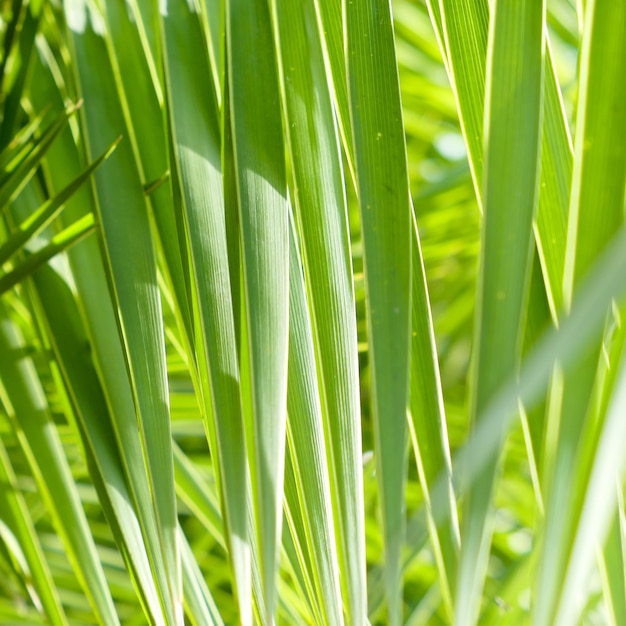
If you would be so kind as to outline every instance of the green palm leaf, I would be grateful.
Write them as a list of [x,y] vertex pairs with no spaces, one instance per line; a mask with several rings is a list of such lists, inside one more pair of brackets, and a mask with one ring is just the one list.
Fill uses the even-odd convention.
[[404,538],[404,488],[406,477],[406,413],[410,351],[411,214],[399,90],[393,42],[393,33],[388,2],[377,2],[370,7],[357,3],[347,2],[346,9],[347,68],[351,119],[353,132],[356,176],[364,245],[364,270],[368,300],[368,329],[371,340],[372,396],[378,472],[387,566],[386,577],[390,624],[401,622],[401,551]]
[[[230,92],[230,116],[241,239],[243,310],[241,359],[244,390],[243,395],[255,528],[258,539],[260,576],[264,604],[263,623],[272,624],[276,603],[276,578],[280,540],[285,440],[288,327],[288,235],[286,178],[276,59],[269,9],[265,2],[257,0],[251,4],[240,0],[226,2],[227,79]],[[249,40],[255,40],[257,54],[250,56],[247,47]]]

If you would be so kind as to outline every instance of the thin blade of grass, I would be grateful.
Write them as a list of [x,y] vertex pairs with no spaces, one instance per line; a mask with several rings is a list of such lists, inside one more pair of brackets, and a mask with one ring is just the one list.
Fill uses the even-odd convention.
[[[411,439],[416,458],[420,481],[429,512],[429,530],[434,553],[441,579],[439,584],[450,619],[453,614],[453,602],[459,558],[460,534],[452,476],[452,470],[446,420],[431,311],[417,225],[414,217],[412,227],[413,245],[412,308],[412,332],[410,394],[410,426]],[[430,498],[430,489],[440,475],[449,474],[449,496],[444,502],[448,509],[445,522],[438,526],[432,518]]]
[[242,308],[241,304],[242,292],[242,269],[240,227],[240,222],[237,195],[237,182],[235,168],[230,105],[229,86],[226,76],[226,54],[223,55],[224,65],[223,74],[224,78],[221,122],[222,136],[222,156],[223,186],[229,266],[229,272],[231,291],[231,296],[237,348],[239,358],[241,351],[241,340]]
[[18,543],[28,566],[28,575],[31,579],[30,585],[34,587],[36,594],[35,599],[39,602],[42,611],[53,626],[66,626],[68,622],[60,601],[59,595],[46,560],[32,519],[25,500],[20,492],[12,466],[4,446],[0,441],[0,483],[2,487],[0,491],[0,509],[2,513],[2,521],[11,532]]
[[442,51],[459,111],[459,119],[467,147],[469,163],[479,203],[483,190],[483,150],[484,110],[489,10],[488,1],[461,0],[456,2],[449,0],[427,0],[430,12],[435,19],[434,25]]
[[[472,392],[471,418],[479,421],[483,410],[502,383],[516,372],[521,360],[523,332],[530,285],[533,241],[532,226],[539,191],[539,155],[540,151],[545,8],[542,2],[521,3],[508,0],[497,0],[491,15],[487,61],[485,108],[485,153],[483,179],[484,211],[474,348],[475,371]],[[498,466],[493,463],[485,467],[468,492],[463,525],[461,558],[455,609],[455,624],[470,625],[477,623],[491,543],[491,499]]]
[[0,213],[7,209],[10,203],[20,192],[28,182],[48,150],[67,123],[68,117],[77,110],[78,105],[73,105],[58,117],[42,134],[22,160],[15,164],[13,168],[6,173],[1,182],[0,191]]
[[[623,453],[623,442],[626,437],[626,421],[624,417],[626,410],[626,359],[622,359],[615,384],[615,393],[612,399],[592,466],[589,472],[589,481],[577,527],[577,531],[572,543],[570,559],[566,573],[562,593],[557,606],[555,626],[565,626],[577,622],[584,606],[583,601],[587,592],[585,588],[590,570],[598,548],[603,541],[612,519],[617,509],[618,491],[622,490],[623,479],[626,468],[626,458]],[[624,591],[622,587],[620,596],[623,602]]]
[[195,298],[191,305],[199,322],[196,339],[203,344],[199,351],[199,366],[208,431],[213,431],[217,445],[214,452],[222,493],[223,512],[241,622],[248,625],[252,619],[249,534],[247,523],[247,503],[248,479],[242,407],[239,386],[239,367],[230,287],[224,200],[222,190],[221,149],[218,111],[214,92],[205,86],[210,70],[207,48],[199,16],[178,2],[164,4],[162,15],[166,61],[167,91],[174,148],[173,161],[181,187],[182,203],[189,245]]
[[410,358],[411,288],[411,214],[407,162],[390,4],[387,0],[365,3],[348,0],[345,4],[348,91],[354,144],[355,167],[364,247],[364,271],[367,295],[367,310],[372,378],[372,404],[379,490],[385,548],[386,570],[385,580],[390,624],[399,624],[402,619],[402,585],[401,554],[405,529],[405,509],[404,490],[407,468],[407,411]]
[[[626,14],[626,7],[621,7],[618,15],[599,2],[588,2],[587,27],[583,42],[579,106],[577,114],[576,160],[573,178],[568,231],[566,271],[563,280],[566,306],[570,305],[577,282],[583,277],[599,253],[623,223],[624,180],[626,176],[626,146],[614,139],[626,126],[626,106],[623,99],[626,87],[619,78],[619,64],[615,61],[626,57],[624,34],[626,30],[626,20],[619,19]],[[594,208],[598,206],[604,207],[601,213]]]
[[168,137],[164,125],[164,100],[162,80],[148,37],[152,34],[152,44],[163,48],[155,3],[142,2],[139,7],[136,1],[123,2],[115,1],[106,3],[106,11],[109,40],[114,52],[120,78],[118,89],[128,108],[128,138],[132,143],[143,182],[162,181],[147,194],[158,234],[158,240],[164,258],[166,274],[176,301],[175,314],[185,330],[184,340],[191,342],[193,335],[189,305],[190,291],[188,274],[182,260],[185,256],[184,234],[180,232],[179,213],[172,207],[172,191],[167,158]]
[[47,201],[35,212],[20,224],[15,230],[11,237],[0,246],[0,266],[6,262],[32,238],[50,223],[63,209],[66,202],[74,193],[89,177],[101,163],[109,157],[119,142],[119,140],[111,145],[107,150],[82,172],[82,174],[55,196]]
[[77,577],[95,613],[103,624],[119,625],[115,608],[72,474],[56,429],[52,421],[44,394],[32,360],[23,356],[25,347],[20,331],[12,321],[4,304],[0,301],[0,353],[3,357],[0,361],[0,396],[14,428],[47,509],[63,542]]
[[178,446],[174,443],[174,457],[176,473],[176,480],[177,494],[185,503],[193,514],[212,536],[220,546],[225,547],[226,543],[223,532],[223,524],[220,514],[218,498],[211,498],[212,491],[208,487],[204,477],[200,474],[191,461]]
[[[450,454],[447,439],[447,428],[443,409],[436,349],[433,333],[428,291],[423,266],[417,228],[413,223],[412,236],[413,245],[412,312],[412,345],[411,374],[410,389],[411,439],[416,457],[421,485],[427,498],[430,487],[444,468],[450,469]],[[450,509],[443,527],[438,530],[432,519],[429,524],[436,560],[442,576],[444,591],[443,596],[451,611],[450,593],[444,590],[455,584],[458,555],[458,523],[456,515],[453,489],[450,493]],[[354,171],[353,150],[350,146],[346,154],[350,167]],[[335,101],[338,114],[342,117],[342,106]],[[335,83],[342,77],[342,72],[335,72]],[[327,47],[331,44],[326,33]],[[437,415],[436,419],[431,419],[432,415]],[[341,87],[335,84],[336,91]]]
[[40,130],[43,121],[49,113],[49,107],[45,107],[43,111],[15,133],[9,144],[0,152],[0,178],[4,177],[7,171],[14,169],[16,163],[21,162],[26,155],[31,151],[36,141],[33,137],[36,132]]
[[[76,295],[88,338],[94,362],[107,404],[125,476],[139,522],[144,543],[163,610],[166,615],[173,615],[154,512],[129,377],[117,328],[114,310],[109,296],[106,276],[97,239],[89,238],[68,252],[73,279],[77,289]],[[70,130],[66,129],[51,148],[46,169],[46,182],[51,190],[61,189],[73,180],[74,174],[85,166],[76,146],[76,141]],[[68,86],[61,81],[62,69],[57,66],[49,48],[43,44],[39,46],[40,62],[35,66],[31,97],[38,103],[52,103],[57,106]],[[72,196],[60,218],[61,222],[78,218],[94,208],[93,188],[84,185]],[[53,310],[53,295],[47,311]],[[81,389],[83,382],[76,379],[75,384]]]
[[314,578],[314,573],[309,565],[311,561],[310,543],[307,538],[307,532],[303,515],[305,507],[300,501],[299,492],[293,462],[293,455],[291,447],[288,416],[287,431],[287,446],[285,468],[285,488],[284,520],[281,550],[281,566],[293,582],[291,586],[305,606],[304,611],[308,614],[305,622],[324,623],[324,612],[319,602],[318,587]]
[[[200,474],[192,462],[178,446],[174,443],[174,455],[176,471],[176,485],[179,496],[220,546],[225,547],[226,543],[224,537],[222,520],[220,514],[218,498],[215,487],[209,483],[204,475]],[[254,535],[251,539],[252,573],[252,581],[255,615],[255,619],[260,620],[260,615],[264,614],[264,609],[261,586],[260,572],[258,560],[258,549]],[[251,527],[254,523],[251,499],[249,493],[248,516],[248,523]]]
[[[626,147],[614,138],[626,133],[626,88],[619,73],[620,59],[626,60],[626,7],[620,4],[618,13],[600,2],[588,2],[581,56],[575,159],[570,204],[563,290],[565,307],[569,307],[580,282],[595,260],[624,222],[624,191],[626,183]],[[550,450],[552,469],[549,477],[543,557],[537,582],[537,599],[534,618],[539,626],[554,623],[557,608],[573,547],[575,529],[581,512],[582,500],[575,495],[584,493],[591,466],[586,463],[580,464],[577,458],[586,443],[589,414],[601,350],[599,341],[595,346],[590,346],[585,359],[564,378],[563,399],[559,414],[549,416],[559,425],[559,437],[554,448]]]
[[[307,364],[318,371],[321,385],[314,395],[321,393],[321,410],[325,420],[327,465],[334,510],[338,523],[334,531],[341,567],[347,617],[349,621],[360,622],[366,618],[366,595],[360,413],[357,335],[348,219],[338,130],[335,121],[315,9],[311,2],[281,0],[275,3],[280,37],[282,80],[285,98],[285,124],[295,192],[293,199],[311,311],[312,332],[318,363],[314,359]],[[292,420],[299,419],[299,412],[289,414]]]
[[[241,355],[244,380],[249,383],[249,393],[244,391],[244,408],[246,412],[246,439],[251,479],[255,527],[258,539],[260,575],[264,606],[261,623],[273,624],[277,601],[276,580],[281,532],[286,410],[288,328],[288,218],[284,148],[274,40],[268,4],[264,1],[229,0],[226,4],[227,79],[230,96],[230,116],[241,235],[245,324],[242,333],[244,346]],[[250,41],[255,42],[255,54],[250,54]]]
[[186,612],[194,626],[223,626],[223,622],[213,598],[187,540],[182,534],[182,530],[178,530],[181,534],[181,550],[184,596]]
[[347,154],[353,181],[355,177],[354,166],[354,145],[350,120],[350,107],[346,69],[345,46],[345,29],[343,5],[343,0],[315,0],[315,6],[318,19],[318,25],[321,41],[323,42],[328,75],[332,77],[333,100],[336,111],[338,124],[342,139],[342,143]]
[[[535,221],[535,238],[537,250],[533,264],[527,323],[542,329],[553,320],[557,320],[563,305],[562,279],[565,257],[566,224],[572,168],[572,149],[559,86],[548,39],[544,72],[544,96],[541,153],[541,175],[539,199]],[[437,2],[428,0],[429,9],[456,100],[462,129],[465,139],[479,207],[483,205],[482,186],[483,171],[482,136],[486,53],[489,16],[489,3],[482,0],[474,2],[443,0]],[[545,455],[536,453],[542,448],[545,422],[545,411],[540,405],[533,411],[527,411],[522,419],[527,423],[530,436],[529,457],[533,476],[539,476]],[[534,330],[528,327],[525,331],[526,347],[532,343]],[[539,288],[539,272],[546,289]],[[537,493],[540,498],[540,483],[536,480]]]
[[287,397],[288,417],[288,438],[294,489],[286,492],[286,505],[301,522],[304,537],[299,537],[307,547],[309,561],[303,568],[309,572],[314,585],[313,602],[323,623],[342,625],[343,621],[338,561],[331,495],[328,463],[326,453],[320,394],[317,382],[315,358],[312,331],[302,273],[302,262],[297,245],[296,235],[292,225],[292,235],[290,239],[290,323],[288,393]]
[[[163,323],[156,273],[156,263],[147,207],[135,154],[129,141],[119,146],[114,157],[96,172],[96,205],[102,230],[106,267],[112,289],[111,295],[117,307],[119,330],[131,384],[154,511],[169,588],[169,604],[173,611],[172,624],[183,624],[181,565],[178,544],[176,503],[174,481]],[[90,102],[89,110],[85,109],[84,125],[87,151],[100,152],[111,140],[111,134],[117,135],[129,132],[122,103],[111,94],[123,94],[104,38],[106,23],[96,7],[78,2],[65,5],[71,43],[80,91]]]
[[[489,11],[488,0],[427,0],[444,56],[459,111],[459,117],[468,150],[469,161],[479,204],[483,202],[483,118],[485,91],[485,76]],[[563,305],[562,280],[565,257],[566,222],[572,167],[571,143],[553,61],[548,41],[544,77],[544,117],[541,154],[542,160],[540,194],[536,217],[536,231],[537,247],[551,312],[554,317]]]
[[89,344],[74,297],[63,273],[56,267],[44,267],[34,275],[33,280],[41,306],[41,314],[48,331],[48,335],[74,410],[80,436],[83,442],[90,473],[96,487],[102,507],[131,574],[135,579],[147,618],[151,624],[166,624],[156,586],[167,584],[162,575],[163,563],[156,562],[155,573],[151,571],[148,551],[153,562],[156,527],[152,522],[149,530],[142,533],[141,522],[146,523],[137,514],[132,503],[132,495],[127,485],[106,400],[89,352],[83,348]]
[[3,275],[0,279],[0,294],[4,293],[25,279],[59,253],[68,249],[94,231],[95,227],[93,215],[87,215],[69,226],[52,238],[49,244],[27,257],[16,265],[13,270]]

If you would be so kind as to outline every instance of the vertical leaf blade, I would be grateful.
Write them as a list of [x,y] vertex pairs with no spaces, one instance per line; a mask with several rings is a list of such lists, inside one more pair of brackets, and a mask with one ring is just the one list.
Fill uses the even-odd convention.
[[196,309],[200,327],[195,337],[203,344],[197,351],[203,388],[203,399],[206,405],[205,418],[213,422],[206,427],[214,432],[217,444],[216,453],[222,493],[223,513],[241,620],[245,625],[252,622],[250,559],[247,520],[247,464],[239,381],[239,367],[231,296],[221,162],[221,147],[215,94],[206,85],[211,74],[205,40],[198,15],[189,11],[184,3],[174,2],[165,4],[162,14],[166,61],[171,130],[174,147],[173,159],[181,186],[182,207],[191,256],[191,265],[194,282],[192,309]]
[[328,465],[325,445],[320,394],[317,381],[312,330],[301,267],[302,263],[293,228],[290,240],[290,327],[288,391],[288,437],[291,466],[295,488],[286,492],[289,509],[299,522],[298,526],[304,532],[296,533],[306,546],[310,561],[306,566],[314,585],[313,594],[318,613],[325,623],[341,625],[343,621],[339,576],[339,566],[337,554]]
[[119,622],[106,580],[70,468],[59,437],[50,415],[43,391],[32,360],[22,356],[25,347],[21,333],[9,316],[4,303],[0,303],[0,353],[3,357],[0,361],[0,394],[3,403],[15,425],[17,434],[45,503],[56,527],[63,540],[74,569],[95,612],[103,624],[116,626]]
[[[565,308],[569,309],[581,282],[600,253],[624,223],[624,192],[626,184],[626,147],[614,139],[626,132],[626,90],[619,69],[626,59],[626,7],[622,4],[609,8],[604,2],[586,2],[580,69],[580,79],[574,166],[571,191],[563,290]],[[548,482],[549,494],[546,510],[545,541],[538,581],[536,610],[534,618],[539,626],[555,622],[557,603],[561,595],[582,505],[582,496],[589,476],[582,472],[580,455],[585,443],[585,431],[593,405],[594,385],[602,348],[599,342],[592,346],[565,378],[562,404],[559,421],[559,438],[554,450],[554,467]]]
[[[118,322],[136,410],[145,463],[168,583],[174,623],[182,623],[182,581],[177,529],[177,524],[163,322],[156,273],[156,262],[146,202],[136,158],[131,141],[126,141],[116,152],[118,159],[108,162],[109,168],[99,170],[96,180],[96,205],[102,229],[106,266],[114,300],[118,311]],[[83,97],[92,104],[85,112],[86,143],[88,151],[100,152],[110,143],[109,134],[128,134],[124,92],[110,51],[105,18],[97,9],[80,2],[66,5],[78,80]],[[93,62],[97,63],[98,71],[94,71]]]
[[[265,611],[261,618],[265,624],[273,624],[276,607],[276,580],[281,532],[286,410],[288,329],[288,224],[286,180],[283,137],[274,39],[268,4],[264,1],[229,0],[226,5],[227,80],[230,97],[230,115],[240,223],[245,321],[242,367],[249,384],[249,399],[245,393],[246,428],[255,522],[258,538],[260,573]],[[249,44],[255,41],[255,54],[250,54]]]
[[[533,239],[532,226],[538,193],[541,126],[544,8],[543,3],[499,0],[495,3],[490,22],[485,105],[485,165],[483,176],[485,210],[483,224],[474,355],[476,369],[473,388],[472,417],[476,419],[504,381],[515,373],[520,364],[524,324],[530,283]],[[491,537],[489,509],[497,465],[493,463],[483,470],[470,489],[463,526],[461,559],[455,611],[457,624],[474,624],[478,618],[480,597],[487,566]]]
[[[306,1],[276,0],[288,149],[291,162],[294,193],[293,200],[308,291],[308,305],[311,309],[312,339],[316,347],[317,363],[313,360],[309,365],[319,372],[322,411],[325,421],[327,456],[334,511],[338,522],[335,532],[341,567],[348,621],[360,622],[366,619],[365,541],[364,536],[363,491],[357,334],[348,219],[338,130],[334,115],[327,71],[313,3]],[[291,281],[292,291],[299,287],[300,278]],[[290,413],[290,420],[297,420],[300,413]]]
[[410,348],[411,238],[411,208],[403,125],[390,4],[387,0],[380,0],[370,3],[348,0],[345,4],[348,90],[353,137],[356,175],[364,248],[364,268],[367,296],[367,314],[370,342],[370,365],[372,373],[372,406],[386,561],[385,579],[390,624],[399,624],[402,618],[402,591],[401,550],[404,539],[405,514],[404,487],[406,478],[407,410]]

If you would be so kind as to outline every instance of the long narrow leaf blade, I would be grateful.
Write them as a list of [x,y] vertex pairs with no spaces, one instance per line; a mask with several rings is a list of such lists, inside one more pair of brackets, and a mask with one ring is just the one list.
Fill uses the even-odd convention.
[[[442,17],[441,21],[434,20],[439,40],[444,47],[443,52],[459,111],[459,118],[468,149],[469,160],[479,204],[483,203],[483,136],[486,62],[489,16],[489,0],[428,0],[432,15]],[[540,194],[537,212],[537,247],[552,314],[556,316],[563,306],[562,280],[565,256],[566,223],[572,167],[571,143],[555,69],[548,44],[545,68],[545,101],[542,143],[542,161]]]
[[54,197],[50,199],[20,225],[13,234],[0,248],[0,265],[4,264],[14,254],[24,246],[28,240],[32,238],[57,216],[64,207],[66,202],[80,186],[84,183],[100,164],[110,156],[119,141],[113,144],[78,177]]
[[[624,222],[624,192],[626,184],[626,147],[614,138],[626,132],[626,87],[621,79],[619,68],[626,58],[626,6],[616,4],[615,11],[600,2],[587,2],[580,68],[580,93],[578,103],[574,169],[572,182],[563,291],[566,308],[570,306],[580,283],[597,257]],[[535,617],[538,626],[554,622],[557,603],[560,597],[582,504],[580,496],[588,479],[577,456],[585,442],[585,423],[590,409],[593,405],[593,388],[602,347],[598,342],[565,378],[560,420],[559,439],[553,451],[553,469],[549,478],[550,493],[546,508],[545,544],[538,581]]]
[[431,511],[430,491],[440,476],[447,474],[449,478],[448,498],[442,501],[447,510],[444,523],[438,525],[435,520],[431,520],[430,528],[435,557],[440,572],[442,593],[450,618],[453,614],[453,601],[459,559],[460,531],[452,478],[452,471],[446,419],[428,291],[417,226],[413,220],[412,233],[413,237],[412,318],[412,340],[410,391],[410,427],[420,480],[430,515]]
[[[91,237],[69,250],[68,255],[77,298],[86,329],[92,356],[107,404],[128,487],[137,516],[162,610],[165,615],[173,615],[166,574],[146,469],[131,387],[112,302],[108,292],[107,280],[99,245],[96,237]],[[76,172],[84,168],[85,162],[76,145],[75,138],[67,128],[50,149],[47,171],[48,184],[52,190],[64,189],[74,178]],[[36,64],[31,96],[39,106],[49,103],[62,104],[61,94],[68,88],[61,79],[62,73],[48,47],[42,44],[39,48],[40,62]],[[70,222],[96,210],[92,187],[82,186],[68,201],[60,219],[62,223]],[[45,304],[46,314],[50,320],[50,311],[56,311],[54,295]],[[154,616],[162,612],[157,608],[150,608]],[[78,388],[71,393],[81,391],[82,383],[75,381]],[[33,210],[34,206],[27,207],[26,215]],[[96,401],[89,395],[91,404]]]
[[296,494],[287,492],[287,505],[302,521],[310,562],[307,567],[311,572],[315,587],[314,593],[320,613],[325,623],[341,625],[343,621],[339,576],[339,566],[335,543],[329,476],[324,437],[320,396],[317,382],[312,332],[301,268],[302,262],[295,237],[295,229],[290,240],[290,315],[288,401],[288,440]]
[[200,360],[199,368],[204,387],[203,392],[208,430],[215,432],[217,458],[230,556],[242,623],[249,624],[252,619],[250,561],[247,520],[247,467],[242,406],[239,385],[239,368],[230,286],[224,201],[222,189],[221,150],[218,115],[215,94],[204,85],[211,73],[205,40],[198,15],[191,12],[179,1],[164,5],[162,16],[165,43],[169,101],[175,164],[182,189],[182,202],[190,251],[195,300],[191,307],[197,310],[200,327],[197,337],[202,344],[198,352]]
[[[360,622],[366,618],[366,590],[364,548],[363,489],[357,335],[348,219],[339,140],[324,61],[321,38],[317,26],[315,8],[311,2],[281,0],[276,2],[283,78],[287,136],[294,186],[298,190],[293,198],[310,304],[314,321],[313,333],[321,382],[321,400],[330,440],[326,442],[334,506],[339,522],[336,532],[348,621]],[[289,419],[296,420],[298,413]]]
[[[227,0],[226,5],[226,43],[231,125],[241,233],[245,319],[245,348],[242,352],[242,366],[250,390],[246,429],[256,530],[258,538],[260,573],[265,612],[260,618],[265,625],[273,623],[277,604],[276,580],[281,532],[286,409],[288,325],[288,216],[284,148],[274,41],[268,4],[263,0]],[[255,54],[250,54],[249,44],[255,42]]]
[[[119,146],[114,157],[96,172],[97,210],[102,230],[106,264],[119,316],[118,320],[127,366],[129,371],[154,510],[168,582],[173,624],[179,624],[183,622],[182,583],[178,537],[163,323],[157,281],[155,255],[146,201],[135,155],[129,142]],[[65,3],[81,93],[91,102],[84,119],[89,151],[99,152],[106,147],[114,136],[127,132],[128,122],[121,101],[110,98],[110,94],[123,93],[105,40],[106,24],[98,9],[86,3]],[[93,72],[93,59],[98,59],[99,71]]]
[[48,510],[65,545],[77,576],[94,610],[103,624],[117,625],[119,622],[106,580],[69,465],[64,453],[59,436],[52,422],[41,385],[32,360],[22,356],[24,345],[20,331],[11,319],[4,304],[0,302],[0,394],[3,403],[15,425],[15,429]]
[[58,593],[36,532],[34,524],[23,496],[19,491],[18,483],[5,448],[0,442],[0,509],[2,513],[2,521],[11,531],[23,552],[37,597],[46,616],[54,626],[63,626],[67,624],[67,619],[60,601]]
[[[544,7],[541,2],[522,3],[508,0],[497,0],[491,18],[487,65],[487,86],[485,108],[485,127],[484,212],[474,356],[476,367],[472,415],[476,419],[503,382],[515,372],[521,360],[522,340],[530,281],[533,239],[532,226],[538,194],[541,125]],[[493,463],[472,486],[467,502],[462,538],[462,550],[455,610],[457,624],[474,624],[478,618],[483,580],[486,574],[491,536],[489,510],[496,470]]]
[[371,3],[349,1],[345,4],[348,89],[353,136],[356,173],[364,248],[364,267],[367,295],[367,307],[372,377],[372,407],[376,447],[377,471],[384,533],[386,564],[386,584],[390,624],[399,624],[402,618],[402,588],[401,551],[404,540],[405,512],[404,489],[407,467],[407,411],[410,349],[411,237],[411,212],[406,153],[390,4],[387,0],[379,0]]

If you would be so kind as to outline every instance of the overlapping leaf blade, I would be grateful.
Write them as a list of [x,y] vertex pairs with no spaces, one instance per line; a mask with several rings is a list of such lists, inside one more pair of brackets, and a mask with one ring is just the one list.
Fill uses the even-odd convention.
[[[479,203],[483,202],[483,137],[487,40],[489,17],[489,4],[487,0],[471,1],[441,0],[437,2],[429,0],[429,7],[434,18],[439,40],[444,47],[442,53],[445,59],[459,110],[459,119],[468,149],[469,160]],[[548,44],[545,71],[544,118],[541,149],[542,160],[539,204],[537,210],[537,244],[547,294],[553,316],[562,309],[562,280],[565,257],[566,222],[572,166],[571,146],[558,83]]]
[[[320,408],[325,419],[327,471],[329,475],[337,526],[335,532],[341,568],[348,620],[365,620],[365,580],[361,445],[357,336],[347,209],[338,132],[334,117],[320,37],[313,3],[278,0],[276,6],[279,34],[287,135],[295,193],[293,199],[311,307],[312,335],[318,357],[318,366],[312,359],[301,365],[302,374],[311,368],[318,369],[322,387],[313,396],[321,393]],[[290,415],[292,432],[298,427],[299,411]],[[291,362],[295,364],[298,353],[290,348]],[[291,291],[297,290],[300,283],[291,281]]]
[[[146,203],[133,146],[129,140],[117,150],[115,161],[109,160],[109,169],[101,169],[96,177],[96,205],[102,229],[107,272],[119,315],[118,320],[124,355],[129,374],[154,512],[169,590],[169,604],[173,612],[172,623],[182,622],[182,584],[178,543],[165,356],[163,322],[157,283],[155,255]],[[113,132],[116,136],[126,131],[129,121],[124,117],[123,90],[118,82],[114,60],[108,55],[105,18],[96,9],[81,3],[65,4],[81,93],[92,102],[84,121],[89,151],[101,151]],[[97,58],[98,71],[95,75],[90,64]]]
[[[626,8],[621,6],[619,15],[609,11],[603,3],[589,2],[586,9],[580,70],[580,95],[578,104],[574,170],[572,182],[563,293],[566,307],[570,306],[581,279],[624,221],[624,194],[626,179],[626,151],[621,143],[613,139],[626,130],[626,114],[624,84],[618,76],[619,58],[625,58],[624,31],[626,20]],[[539,626],[553,622],[573,544],[574,533],[579,520],[585,486],[590,478],[591,467],[582,461],[585,441],[593,432],[585,434],[589,412],[593,406],[592,392],[602,348],[599,343],[590,347],[578,364],[565,378],[558,440],[550,452],[553,456],[553,470],[548,482],[549,494],[546,509],[545,545],[538,582],[535,618]],[[563,511],[568,513],[563,521]]]
[[137,582],[141,599],[145,606],[148,619],[154,624],[164,624],[165,620],[160,604],[155,582],[159,578],[152,573],[140,525],[141,519],[129,505],[132,499],[124,474],[124,467],[119,455],[106,400],[88,351],[83,348],[88,343],[80,315],[66,275],[57,267],[47,267],[34,274],[34,283],[41,306],[42,320],[47,327],[54,352],[68,390],[68,395],[73,405],[81,438],[84,442],[86,458],[102,505],[128,566],[130,572]]
[[194,301],[190,304],[200,325],[196,337],[202,344],[197,350],[207,426],[217,458],[230,557],[235,581],[242,623],[247,624],[252,620],[250,559],[247,520],[247,500],[248,482],[242,406],[239,385],[239,368],[229,275],[225,210],[222,187],[221,148],[218,113],[215,94],[205,81],[210,72],[205,40],[199,16],[175,1],[163,7],[162,16],[167,72],[167,92],[174,151],[172,158],[181,187],[182,206],[191,259]]
[[[93,238],[72,249],[68,254],[73,278],[77,287],[78,299],[93,357],[109,412],[125,475],[149,558],[152,565],[160,602],[165,602],[165,614],[173,614],[168,593],[154,513],[149,490],[129,378],[117,329],[114,312],[108,292],[107,282],[97,241]],[[61,188],[70,181],[74,171],[80,169],[82,161],[71,132],[67,131],[56,141],[50,152],[52,167],[47,167],[48,183],[52,189]],[[57,102],[66,86],[59,82],[61,73],[48,47],[40,47],[42,62],[36,66],[36,88],[31,91],[36,102]],[[61,220],[77,218],[93,208],[94,201],[90,188],[82,187],[68,202]],[[55,330],[49,315],[60,311],[61,321],[66,314],[72,320],[70,311],[63,312],[62,298],[56,303],[53,294],[42,302],[54,335],[59,329]],[[90,388],[89,375],[85,373],[85,379],[73,376],[70,387],[77,386],[69,392],[77,397]],[[98,407],[97,399],[88,394],[91,407],[79,406],[79,413],[89,410],[90,414],[102,416],[102,407]],[[134,533],[133,522],[129,518],[130,534]],[[158,615],[161,611],[152,607],[152,615]],[[96,455],[98,462],[104,464],[106,460]],[[125,520],[119,520],[123,530]],[[63,363],[62,368],[70,366]]]
[[286,505],[292,516],[300,521],[294,533],[306,547],[310,563],[304,565],[313,582],[312,595],[322,623],[343,624],[338,558],[335,546],[336,542],[331,496],[329,469],[325,445],[320,394],[317,383],[312,330],[301,269],[302,265],[294,230],[290,239],[290,315],[288,401],[288,435],[290,464],[295,489],[286,491]]
[[[240,226],[244,323],[241,356],[248,457],[250,469],[255,526],[258,542],[261,586],[263,591],[264,614],[260,616],[263,623],[273,624],[276,604],[276,580],[281,532],[286,410],[288,324],[288,232],[286,179],[283,136],[277,73],[277,61],[269,9],[265,0],[227,0],[226,5],[226,59],[234,165]],[[249,41],[255,41],[255,55],[249,55]]]
[[22,356],[24,341],[18,328],[11,319],[4,303],[0,303],[0,354],[4,355],[0,362],[0,392],[4,407],[14,424],[14,428],[45,503],[57,530],[62,538],[77,576],[94,610],[103,624],[119,624],[114,605],[75,484],[57,432],[52,421],[43,391],[32,360]]
[[442,501],[444,522],[438,525],[434,519],[429,520],[435,558],[440,569],[442,595],[451,619],[453,612],[453,599],[456,582],[460,543],[460,534],[455,495],[452,480],[452,472],[446,420],[432,319],[417,226],[413,221],[412,233],[413,237],[412,318],[412,347],[410,376],[410,430],[421,482],[427,505],[431,515],[430,489],[443,474],[448,476],[448,495]]
[[[501,0],[495,4],[490,23],[485,104],[484,211],[478,299],[475,333],[475,378],[471,411],[474,418],[478,417],[499,386],[515,372],[520,363],[523,333],[531,273],[532,227],[539,187],[539,153],[541,125],[544,9],[541,3],[518,3]],[[486,468],[469,492],[462,537],[463,544],[455,611],[458,624],[474,624],[478,618],[480,593],[487,567],[491,535],[489,510],[496,466]],[[519,49],[522,45],[525,53],[520,57]]]
[[23,572],[33,581],[29,583],[34,587],[37,599],[50,622],[56,626],[67,625],[67,618],[61,605],[57,590],[55,586],[32,520],[23,496],[19,491],[15,474],[4,446],[0,442],[0,480],[3,486],[0,492],[0,509],[3,513],[2,522],[12,534],[22,551],[29,571]]

